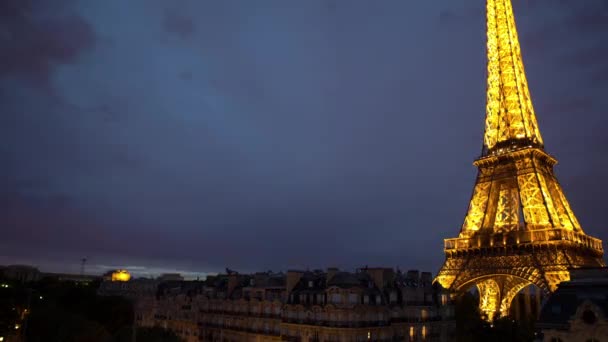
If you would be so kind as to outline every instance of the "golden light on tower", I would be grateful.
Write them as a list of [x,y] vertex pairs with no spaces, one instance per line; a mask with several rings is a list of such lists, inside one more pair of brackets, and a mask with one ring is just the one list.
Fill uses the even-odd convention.
[[479,170],[469,207],[458,237],[445,240],[446,260],[436,279],[444,287],[460,292],[476,285],[480,295],[480,309],[490,321],[495,317],[507,315],[513,298],[524,287],[533,284],[545,292],[554,291],[560,282],[569,279],[569,268],[604,265],[602,241],[585,234],[573,212],[553,171],[558,161],[546,153],[535,115],[526,79],[511,0],[487,0],[487,101],[485,127],[482,156],[473,163]]
[[113,272],[111,276],[111,281],[116,282],[126,282],[130,280],[131,276],[127,270],[117,270]]
[[484,137],[484,145],[491,150],[501,143],[514,139],[527,139],[534,144],[542,146],[543,142],[536,119],[527,83],[512,7],[510,0],[487,0],[487,51],[488,63],[486,121],[486,127]]

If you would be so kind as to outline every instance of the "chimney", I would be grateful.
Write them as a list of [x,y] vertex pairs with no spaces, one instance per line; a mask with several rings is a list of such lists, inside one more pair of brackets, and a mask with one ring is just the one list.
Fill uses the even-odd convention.
[[339,270],[340,269],[333,267],[331,267],[327,269],[326,282],[327,283],[329,283],[331,280],[336,274]]
[[421,282],[425,287],[427,286],[431,286],[432,284],[433,279],[432,278],[432,274],[429,272],[422,272],[421,275]]
[[286,280],[286,291],[289,295],[300,280],[304,273],[303,271],[288,270]]
[[227,296],[230,297],[237,286],[239,281],[239,275],[235,273],[232,273],[228,275],[228,281]]
[[393,269],[389,268],[384,268],[379,267],[375,268],[367,268],[363,270],[371,277],[375,284],[379,289],[383,289],[388,283],[394,279],[394,273]]
[[419,272],[418,270],[408,270],[407,274],[407,278],[415,281],[418,282],[420,281],[420,277]]

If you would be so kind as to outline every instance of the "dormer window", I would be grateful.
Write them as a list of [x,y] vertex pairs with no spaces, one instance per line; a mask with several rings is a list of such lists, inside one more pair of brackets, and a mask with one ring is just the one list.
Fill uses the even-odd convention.
[[317,304],[322,305],[324,301],[323,298],[324,295],[322,294],[317,294]]
[[597,321],[597,317],[595,313],[591,310],[585,310],[582,315],[582,320],[587,324],[592,325],[596,323]]
[[335,293],[331,295],[331,302],[334,303],[340,303],[341,301],[341,295],[339,293]]

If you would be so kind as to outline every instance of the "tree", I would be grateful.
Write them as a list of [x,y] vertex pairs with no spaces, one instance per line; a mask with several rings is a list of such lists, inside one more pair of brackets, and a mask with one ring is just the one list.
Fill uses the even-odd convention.
[[[181,342],[182,340],[176,335],[172,332],[164,329],[160,327],[138,327],[136,333],[137,341],[154,342]],[[133,333],[132,328],[127,329],[123,329],[116,337],[114,341],[119,342],[131,342]]]
[[459,342],[470,342],[479,341],[477,336],[482,329],[485,323],[481,317],[481,314],[479,310],[479,302],[476,296],[469,292],[465,292],[456,302],[455,310],[456,324],[456,340]]
[[40,308],[33,311],[28,320],[27,340],[31,342],[45,341],[78,342],[111,342],[111,336],[105,328],[97,322],[88,319],[83,316],[66,311],[56,307],[50,308]]
[[482,342],[486,341],[499,342],[524,342],[533,341],[534,335],[533,322],[529,321],[516,321],[508,317],[498,319],[491,323],[484,321],[481,316],[478,306],[479,301],[477,297],[471,293],[467,292],[458,299],[456,305],[456,341],[461,342]]

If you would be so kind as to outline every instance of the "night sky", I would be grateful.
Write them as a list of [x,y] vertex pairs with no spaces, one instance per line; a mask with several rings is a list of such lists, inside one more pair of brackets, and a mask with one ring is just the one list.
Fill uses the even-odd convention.
[[[382,266],[437,271],[443,260],[443,239],[458,236],[477,173],[472,163],[481,151],[485,105],[485,0],[282,1],[38,0],[1,0],[0,11],[0,264],[26,263],[48,271],[79,271],[79,258],[88,257],[87,272],[94,273],[109,267],[126,267],[139,274],[165,272],[218,272],[226,266],[243,272],[295,268]],[[586,233],[608,241],[608,0],[513,0],[529,83],[546,149],[560,161],[555,171]]]

